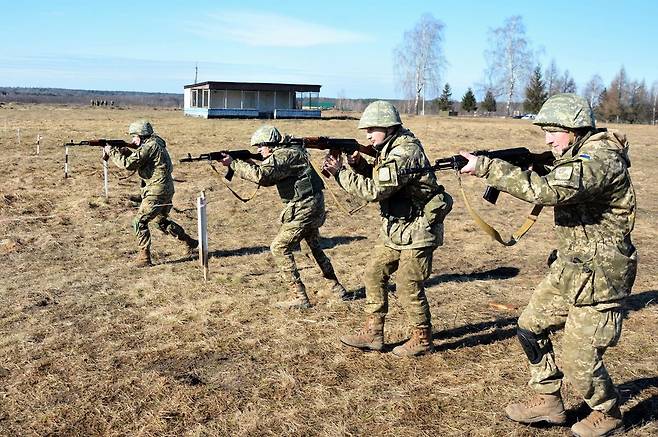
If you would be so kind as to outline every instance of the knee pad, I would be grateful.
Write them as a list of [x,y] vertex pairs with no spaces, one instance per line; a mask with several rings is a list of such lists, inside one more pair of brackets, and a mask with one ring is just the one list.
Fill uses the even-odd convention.
[[169,229],[170,221],[166,219],[162,219],[156,222],[157,227],[158,225],[159,230],[165,234],[169,234]]
[[[546,334],[537,335],[530,331],[519,327],[517,330],[517,336],[519,341],[531,364],[538,364],[546,353],[549,351],[552,345]],[[543,347],[540,343],[540,341],[544,343]]]

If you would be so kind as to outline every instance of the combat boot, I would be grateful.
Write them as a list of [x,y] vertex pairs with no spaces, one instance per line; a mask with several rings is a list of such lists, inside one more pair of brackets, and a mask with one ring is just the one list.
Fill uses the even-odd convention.
[[403,344],[394,348],[392,352],[395,355],[399,357],[410,357],[428,354],[434,352],[432,341],[431,325],[424,327],[415,327],[409,340]]
[[579,437],[600,437],[609,436],[623,431],[623,425],[622,414],[617,405],[613,409],[606,413],[600,411],[594,410],[584,419],[578,422],[571,427],[572,435]]
[[331,290],[333,294],[342,300],[346,301],[347,300],[351,300],[351,298],[352,294],[348,292],[345,288],[339,281],[334,279],[335,280],[330,280],[331,284]]
[[364,350],[382,351],[384,346],[384,316],[376,314],[371,314],[367,318],[363,328],[360,332],[354,335],[348,335],[340,337],[341,342],[346,345]]
[[180,240],[184,243],[185,243],[186,250],[186,254],[189,255],[194,255],[199,245],[199,241],[187,235],[184,235]]
[[152,266],[151,256],[149,248],[141,248],[135,262],[136,267],[147,267]]
[[309,301],[304,284],[300,282],[295,283],[291,283],[290,288],[293,293],[295,297],[291,300],[277,303],[274,305],[278,308],[285,309],[307,309],[311,307],[310,301]]
[[510,404],[504,409],[508,417],[514,421],[527,424],[543,421],[553,424],[563,424],[566,420],[566,415],[562,399],[559,393],[555,394],[540,394],[524,402]]

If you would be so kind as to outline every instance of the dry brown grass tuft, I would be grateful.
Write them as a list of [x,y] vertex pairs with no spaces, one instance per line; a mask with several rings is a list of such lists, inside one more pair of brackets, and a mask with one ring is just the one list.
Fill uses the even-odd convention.
[[[415,360],[397,360],[390,354],[366,354],[339,346],[338,335],[361,326],[363,300],[347,304],[333,299],[311,261],[300,253],[298,259],[315,307],[307,312],[283,313],[272,306],[286,294],[267,249],[276,231],[280,203],[274,189],[261,189],[254,201],[244,205],[225,191],[208,165],[176,165],[177,193],[173,202],[180,211],[191,207],[202,189],[210,199],[210,280],[205,284],[196,262],[183,255],[177,243],[154,230],[155,267],[140,271],[131,267],[137,249],[129,225],[136,208],[129,198],[138,192],[138,180],[112,168],[109,200],[102,196],[102,169],[98,150],[71,149],[71,177],[63,180],[63,141],[91,137],[122,137],[130,120],[147,116],[168,143],[173,158],[221,148],[244,148],[261,120],[204,120],[184,118],[180,111],[145,109],[122,110],[47,106],[4,105],[0,110],[0,258],[0,435],[289,435],[488,436],[497,435],[565,436],[567,428],[528,428],[507,420],[502,412],[508,401],[528,395],[526,361],[515,339],[515,323],[533,288],[545,272],[545,257],[554,244],[549,209],[526,238],[514,248],[502,248],[482,234],[466,215],[453,173],[439,174],[440,180],[455,197],[455,209],[447,220],[446,245],[435,252],[433,273],[428,283],[437,354]],[[641,254],[640,269],[620,345],[606,353],[608,369],[621,389],[630,436],[649,436],[658,434],[658,341],[653,334],[658,321],[658,292],[655,287],[658,195],[655,189],[658,138],[655,126],[623,126],[633,145],[633,177],[640,205],[634,239]],[[541,150],[541,132],[524,120],[409,118],[404,121],[421,139],[431,157],[447,156],[460,150],[525,146]],[[328,219],[322,230],[327,248],[342,281],[352,290],[362,287],[363,268],[375,240],[379,222],[377,208],[370,205],[353,217],[345,217],[327,193]],[[359,136],[355,121],[347,120],[277,121],[280,130],[297,135]],[[504,230],[521,222],[529,207],[502,194],[498,208],[474,200],[482,214]],[[386,341],[391,345],[407,338],[405,318],[393,294]],[[191,232],[195,229],[195,211],[173,212],[173,218]],[[483,185],[473,178],[463,181],[473,200],[478,197]],[[580,401],[567,383],[565,394],[569,407],[577,409]],[[250,193],[254,186],[238,180],[233,185],[239,192]],[[328,183],[342,201],[354,203],[332,183]],[[41,134],[41,156],[35,156],[34,140]],[[492,302],[510,306],[511,310],[489,306]],[[15,141],[20,126],[22,145]]]

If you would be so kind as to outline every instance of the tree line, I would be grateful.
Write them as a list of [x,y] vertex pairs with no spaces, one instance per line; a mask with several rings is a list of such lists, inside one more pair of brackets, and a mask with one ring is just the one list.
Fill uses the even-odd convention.
[[[450,85],[446,83],[440,92],[440,80],[447,61],[443,51],[445,25],[427,13],[422,15],[413,28],[403,34],[402,42],[393,50],[394,69],[397,91],[404,97],[404,105],[400,108],[410,113],[421,114],[459,109],[464,112],[501,113],[508,116],[524,112],[535,114],[548,97],[558,93],[579,91],[575,81],[568,69],[561,72],[553,59],[544,71],[536,60],[540,54],[535,51],[526,35],[525,27],[521,16],[513,16],[506,19],[501,26],[488,30],[488,46],[484,53],[485,65],[481,81],[468,89],[459,101],[452,101]],[[598,118],[610,122],[645,123],[655,124],[658,95],[658,79],[650,86],[643,80],[630,80],[623,65],[610,83],[605,84],[599,75],[595,74],[579,92],[590,102]],[[483,97],[478,105],[473,88]]]

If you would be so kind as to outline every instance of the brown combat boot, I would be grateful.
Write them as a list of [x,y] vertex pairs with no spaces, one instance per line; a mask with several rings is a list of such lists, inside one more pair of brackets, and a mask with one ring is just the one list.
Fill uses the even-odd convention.
[[199,246],[199,241],[193,238],[188,238],[185,243],[186,243],[187,247],[187,254],[189,255],[193,255],[197,253],[197,250]]
[[370,314],[367,318],[363,328],[357,334],[341,336],[340,340],[343,344],[365,350],[382,351],[384,346],[384,316],[376,314]]
[[392,352],[395,355],[399,357],[410,357],[428,354],[434,352],[432,341],[431,325],[426,327],[415,327],[409,340],[403,344],[394,348]]
[[135,262],[136,267],[147,267],[152,266],[151,256],[149,248],[141,248]]
[[295,297],[291,300],[277,303],[274,305],[278,308],[285,309],[307,309],[311,307],[311,305],[306,292],[306,289],[303,283],[299,282],[300,283],[291,283],[289,286]]
[[331,289],[332,293],[342,300],[350,300],[351,295],[352,296],[338,280],[330,280],[331,284]]
[[514,421],[527,424],[543,421],[553,424],[563,424],[566,420],[566,415],[562,399],[559,393],[555,394],[540,394],[524,402],[510,404],[504,409],[508,417]]
[[609,436],[618,433],[623,432],[623,425],[622,414],[617,405],[613,409],[606,413],[600,411],[594,410],[584,419],[578,422],[571,427],[572,435],[579,437],[600,437]]

